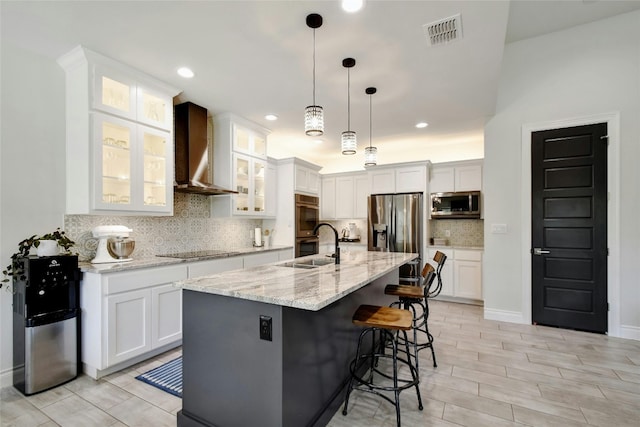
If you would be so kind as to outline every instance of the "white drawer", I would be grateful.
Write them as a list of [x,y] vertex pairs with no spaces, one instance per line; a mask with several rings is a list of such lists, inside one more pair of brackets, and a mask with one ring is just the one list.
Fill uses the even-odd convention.
[[187,279],[187,267],[185,263],[184,265],[174,266],[159,267],[109,274],[105,274],[105,288],[104,286],[105,295],[115,294],[120,292],[129,291],[172,282]]
[[470,250],[464,250],[456,249],[454,255],[454,260],[469,261],[482,261],[482,251]]

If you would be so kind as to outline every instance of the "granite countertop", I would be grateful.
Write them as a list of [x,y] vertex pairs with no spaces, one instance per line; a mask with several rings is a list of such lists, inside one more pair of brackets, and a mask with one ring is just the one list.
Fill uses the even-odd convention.
[[293,246],[286,246],[274,245],[269,247],[248,247],[235,249],[219,253],[185,259],[181,258],[161,257],[157,256],[149,258],[135,259],[131,261],[119,263],[92,264],[89,262],[80,262],[79,266],[82,272],[97,273],[108,273],[146,268],[157,267],[208,260],[259,253],[289,249],[293,249]]
[[[374,280],[390,272],[418,256],[418,254],[383,252],[353,251],[342,254],[340,265],[330,264],[310,269],[284,267],[285,261],[242,270],[238,270],[177,282],[176,286],[188,290],[227,296],[307,310],[317,311],[364,286]],[[315,258],[330,259],[323,255],[313,255],[296,259],[297,262]]]

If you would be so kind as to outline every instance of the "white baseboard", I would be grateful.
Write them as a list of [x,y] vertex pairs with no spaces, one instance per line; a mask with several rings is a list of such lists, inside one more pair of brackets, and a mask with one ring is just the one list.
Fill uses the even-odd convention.
[[622,338],[638,340],[640,341],[640,327],[636,326],[625,325],[621,325],[620,328],[620,335],[618,335]]
[[493,320],[506,322],[523,324],[528,323],[524,321],[522,312],[508,311],[506,310],[492,309],[485,307],[484,310],[484,318],[488,320]]

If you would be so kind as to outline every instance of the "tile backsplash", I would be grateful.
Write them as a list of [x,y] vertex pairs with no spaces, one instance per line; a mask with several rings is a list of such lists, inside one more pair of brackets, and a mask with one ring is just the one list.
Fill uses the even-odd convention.
[[[483,220],[479,219],[439,219],[435,220],[430,220],[430,237],[437,238],[446,238],[451,246],[469,246],[480,247],[484,246],[484,227]],[[450,236],[446,236],[446,230],[449,230]]]
[[159,254],[201,250],[221,249],[230,250],[251,246],[253,229],[262,226],[262,221],[254,219],[212,218],[210,208],[210,196],[192,194],[174,193],[174,217],[73,215],[65,215],[64,228],[66,234],[77,243],[73,250],[78,252],[81,260],[89,260],[94,257],[98,239],[93,238],[91,231],[94,227],[101,225],[124,225],[133,230],[131,236],[135,241],[135,249],[131,257],[138,259],[152,257]]

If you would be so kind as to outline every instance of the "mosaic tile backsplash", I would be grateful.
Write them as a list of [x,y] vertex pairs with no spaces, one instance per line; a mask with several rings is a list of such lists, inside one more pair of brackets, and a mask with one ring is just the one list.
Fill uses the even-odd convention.
[[[430,237],[437,238],[445,238],[449,240],[449,245],[454,246],[463,246],[484,247],[484,227],[483,220],[477,219],[439,219],[429,221],[430,229]],[[450,236],[446,236],[446,230],[450,230]]]
[[210,210],[210,197],[194,194],[174,193],[174,217],[75,215],[65,215],[64,231],[77,245],[72,249],[78,253],[81,261],[91,260],[95,255],[97,240],[90,234],[93,228],[100,225],[124,225],[133,230],[131,236],[135,241],[135,247],[132,257],[136,259],[149,258],[159,254],[216,249],[231,250],[252,246],[252,234],[255,228],[262,226],[262,220],[226,218],[212,218]]

